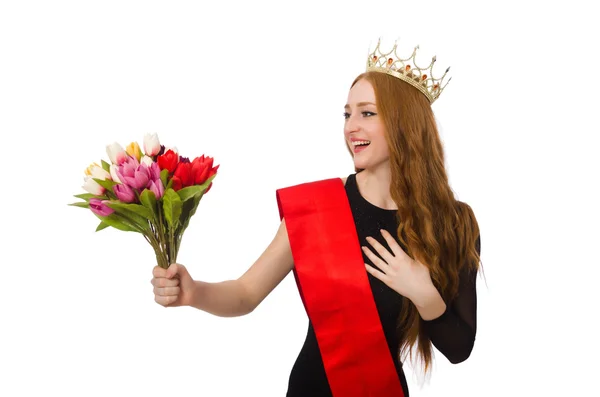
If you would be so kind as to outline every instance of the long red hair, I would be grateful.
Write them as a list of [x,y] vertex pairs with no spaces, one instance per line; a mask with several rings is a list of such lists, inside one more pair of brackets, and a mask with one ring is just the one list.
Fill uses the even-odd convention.
[[[451,302],[458,293],[459,275],[466,265],[477,272],[481,260],[475,247],[479,232],[478,223],[470,206],[455,199],[446,174],[443,148],[431,107],[427,98],[413,86],[395,77],[379,72],[367,72],[358,76],[352,85],[364,78],[373,86],[378,112],[384,123],[389,151],[391,174],[390,194],[397,206],[399,223],[397,235],[406,248],[409,256],[428,266],[432,280],[445,302]],[[414,347],[426,373],[431,368],[432,356],[432,344],[427,334],[422,331],[420,316],[414,304],[405,298],[398,320],[398,330],[401,342],[398,354],[401,359],[409,355],[412,360]]]

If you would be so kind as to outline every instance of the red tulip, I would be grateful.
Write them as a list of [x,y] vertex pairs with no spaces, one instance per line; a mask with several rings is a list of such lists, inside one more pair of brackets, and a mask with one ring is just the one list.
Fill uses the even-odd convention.
[[157,157],[157,161],[159,166],[161,170],[167,169],[172,174],[175,170],[179,161],[179,155],[172,150],[168,150],[167,152]]
[[213,167],[214,158],[203,155],[194,159],[192,163],[192,172],[194,179],[194,184],[199,185],[203,184],[207,179],[216,174],[219,166]]
[[171,178],[172,182],[171,188],[175,191],[182,189],[183,185],[181,180],[178,177],[174,176]]
[[204,194],[208,193],[211,188],[213,184],[212,182],[211,182],[208,187],[204,192]]
[[[218,166],[212,168],[208,175],[207,179],[216,174],[218,169],[220,165],[216,165]],[[204,194],[208,193],[211,188],[213,184],[212,181],[207,188]]]
[[[193,185],[194,180],[192,172],[192,163],[187,162],[180,162],[177,167],[173,176],[173,189],[176,191],[183,187],[187,187]],[[176,184],[179,189],[176,189]]]

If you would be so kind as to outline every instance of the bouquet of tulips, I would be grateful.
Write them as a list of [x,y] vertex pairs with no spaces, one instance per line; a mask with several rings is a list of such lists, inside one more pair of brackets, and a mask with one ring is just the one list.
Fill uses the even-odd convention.
[[116,142],[107,146],[107,153],[111,163],[101,160],[101,165],[94,163],[86,168],[83,189],[88,192],[74,196],[83,200],[69,205],[90,209],[100,220],[96,232],[110,226],[119,230],[141,233],[154,249],[159,267],[166,268],[176,260],[182,237],[204,194],[209,191],[219,166],[213,167],[213,158],[202,155],[191,161],[187,158],[179,155],[176,148],[166,149],[159,141],[157,134],[146,134],[143,141],[144,153],[136,141],[124,148]]

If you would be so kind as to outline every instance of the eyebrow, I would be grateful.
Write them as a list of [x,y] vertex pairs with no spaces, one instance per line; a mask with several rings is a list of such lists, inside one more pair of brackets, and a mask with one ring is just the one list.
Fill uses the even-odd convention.
[[[365,106],[367,105],[371,105],[376,106],[376,104],[371,102],[359,102],[358,104],[357,102],[357,107]],[[347,103],[344,107],[344,109],[348,109],[350,107]]]

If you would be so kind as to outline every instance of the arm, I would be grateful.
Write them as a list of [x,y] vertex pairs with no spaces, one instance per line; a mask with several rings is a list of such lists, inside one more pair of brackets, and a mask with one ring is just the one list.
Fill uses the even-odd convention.
[[[427,332],[433,344],[451,363],[456,364],[466,360],[470,355],[474,345],[476,333],[476,315],[477,309],[476,280],[477,272],[469,269],[465,269],[460,276],[458,296],[445,310],[439,317],[429,320],[423,320],[422,322],[425,332]],[[476,245],[477,252],[480,253],[480,237],[477,238]]]
[[217,316],[226,317],[240,316],[248,314],[253,311],[284,278],[293,269],[293,261],[284,219],[282,221],[276,235],[268,247],[250,268],[237,280],[229,280],[217,283],[211,283],[200,281],[195,281],[191,298],[190,306],[208,312]]

